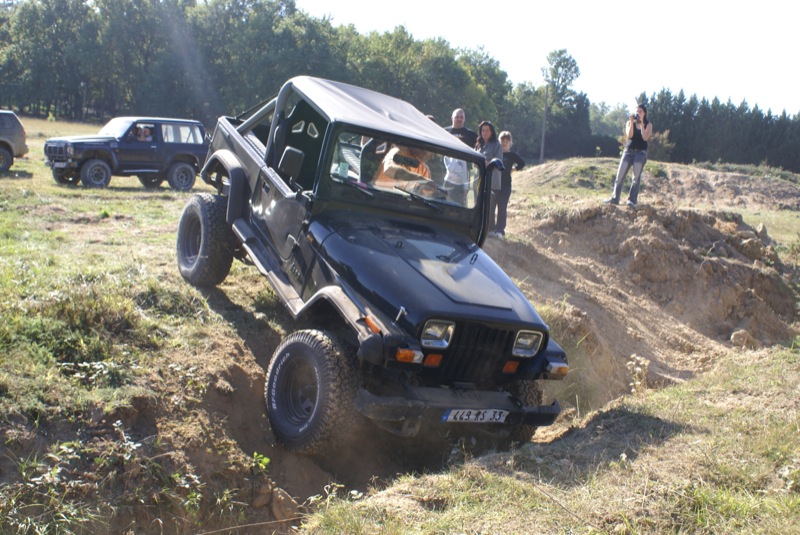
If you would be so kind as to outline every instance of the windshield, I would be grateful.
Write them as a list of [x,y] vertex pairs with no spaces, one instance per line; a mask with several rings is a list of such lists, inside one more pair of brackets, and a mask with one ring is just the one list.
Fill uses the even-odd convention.
[[116,118],[110,121],[99,131],[98,135],[103,136],[109,136],[119,138],[123,136],[128,130],[132,122],[132,119]]
[[475,159],[465,159],[465,155],[450,153],[427,146],[418,146],[405,140],[365,136],[354,132],[344,131],[337,136],[329,170],[331,181],[339,187],[357,187],[367,195],[396,204],[398,197],[409,197],[431,206],[438,205],[471,209],[476,206],[483,163],[477,155]]

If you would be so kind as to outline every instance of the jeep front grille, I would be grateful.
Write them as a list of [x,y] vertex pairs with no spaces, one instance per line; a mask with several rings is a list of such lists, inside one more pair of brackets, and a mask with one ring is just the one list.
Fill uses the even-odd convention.
[[439,371],[439,380],[444,383],[461,382],[472,383],[479,387],[485,384],[494,384],[496,375],[501,373],[501,367],[510,353],[516,331],[495,329],[473,323],[459,323],[456,327],[456,333],[450,346],[444,355],[443,364]]

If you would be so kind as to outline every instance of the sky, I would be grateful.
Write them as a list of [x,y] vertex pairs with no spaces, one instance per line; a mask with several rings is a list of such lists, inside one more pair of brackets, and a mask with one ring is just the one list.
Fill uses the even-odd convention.
[[746,105],[775,113],[800,114],[800,69],[795,61],[800,48],[800,4],[791,0],[727,1],[707,0],[655,2],[606,2],[599,0],[542,1],[538,0],[407,0],[383,2],[379,0],[349,0],[340,3],[329,0],[295,0],[297,8],[316,18],[328,17],[334,26],[353,25],[359,33],[386,32],[403,25],[416,40],[443,38],[455,49],[482,49],[496,60],[514,84],[529,82],[538,87],[543,83],[541,69],[548,66],[547,57],[551,51],[565,49],[581,71],[572,88],[586,94],[591,103],[636,108],[636,99],[643,91],[648,97],[666,88],[675,95],[682,89],[686,95]]

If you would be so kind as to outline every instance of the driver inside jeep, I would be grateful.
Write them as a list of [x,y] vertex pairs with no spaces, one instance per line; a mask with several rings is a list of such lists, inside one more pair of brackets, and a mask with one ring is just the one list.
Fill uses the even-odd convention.
[[431,153],[423,149],[399,145],[395,145],[386,155],[376,174],[373,185],[389,189],[398,188],[407,192],[430,196],[437,193],[437,186],[431,179],[431,173],[426,161],[431,157]]

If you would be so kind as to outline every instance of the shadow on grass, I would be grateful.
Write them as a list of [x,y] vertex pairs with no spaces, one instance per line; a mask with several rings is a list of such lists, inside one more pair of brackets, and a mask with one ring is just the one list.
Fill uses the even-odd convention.
[[[259,317],[256,312],[250,310],[232,301],[224,290],[217,288],[207,289],[202,291],[210,308],[217,313],[234,328],[236,332],[247,348],[251,351],[260,367],[266,371],[274,349],[280,341],[282,334],[276,330],[264,319]],[[291,326],[292,322],[291,317],[285,312],[280,311],[271,319],[281,325]]]
[[548,443],[536,443],[514,452],[515,466],[519,469],[561,485],[580,485],[600,468],[615,464],[623,465],[636,459],[642,450],[660,446],[671,438],[688,430],[688,426],[669,421],[634,409],[628,406],[620,405],[597,413],[582,426],[571,429],[558,438]]
[[12,169],[5,172],[0,172],[0,179],[23,180],[28,180],[33,178],[33,173],[26,171],[20,171]]

